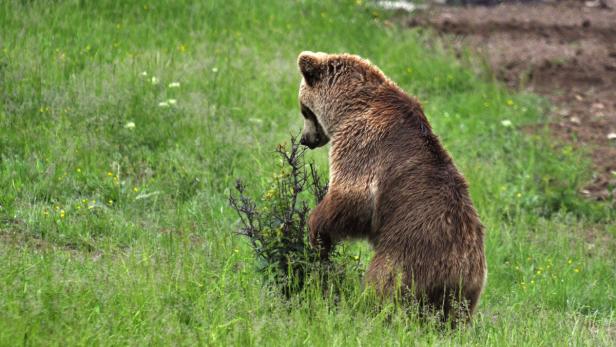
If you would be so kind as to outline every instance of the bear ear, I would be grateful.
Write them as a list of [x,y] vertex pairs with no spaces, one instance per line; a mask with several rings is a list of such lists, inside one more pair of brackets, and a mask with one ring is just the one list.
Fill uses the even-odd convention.
[[298,61],[299,69],[308,85],[312,86],[320,79],[322,74],[323,64],[322,58],[318,56],[318,53],[307,51],[305,51],[299,54]]

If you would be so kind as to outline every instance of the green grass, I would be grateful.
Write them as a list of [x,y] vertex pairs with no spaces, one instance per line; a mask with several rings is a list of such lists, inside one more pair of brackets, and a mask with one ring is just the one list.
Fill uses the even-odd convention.
[[[380,11],[354,2],[286,1],[119,2],[115,1],[1,1],[0,5],[0,265],[0,345],[338,345],[614,345],[616,338],[616,231],[610,206],[582,200],[576,192],[589,176],[584,154],[552,142],[543,130],[529,136],[523,126],[542,122],[547,105],[533,95],[513,94],[492,81],[490,74],[458,61],[431,36],[386,24]],[[234,234],[238,219],[226,202],[236,177],[242,177],[255,195],[263,193],[276,166],[274,147],[301,129],[302,121],[296,99],[299,80],[295,59],[301,50],[356,53],[372,60],[405,90],[420,97],[430,121],[470,183],[472,196],[487,230],[488,284],[473,325],[451,332],[440,331],[388,306],[380,310],[369,304],[357,275],[344,279],[345,290],[337,300],[309,290],[289,302],[263,284],[248,243]],[[368,245],[361,242],[345,244],[347,254],[361,254],[364,265],[369,261]],[[310,153],[325,175],[328,157],[324,149]],[[176,105],[158,106],[170,99],[178,100]],[[180,82],[180,88],[169,88],[171,82]]]

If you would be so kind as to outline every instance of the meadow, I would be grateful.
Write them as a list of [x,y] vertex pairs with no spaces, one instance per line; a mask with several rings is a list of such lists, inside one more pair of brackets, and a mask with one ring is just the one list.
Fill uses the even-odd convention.
[[[544,124],[550,105],[532,94],[509,91],[497,83],[478,58],[468,52],[458,59],[434,34],[402,28],[389,14],[361,1],[147,1],[5,1],[0,2],[0,345],[141,345],[338,346],[403,345],[554,346],[569,345],[608,346],[616,344],[616,233],[614,205],[584,200],[578,192],[591,175],[585,151],[552,140]],[[311,289],[288,300],[262,282],[250,244],[236,233],[239,220],[227,201],[236,179],[242,177],[254,197],[264,193],[277,166],[275,147],[299,132],[303,123],[297,100],[299,77],[295,61],[300,51],[353,52],[371,60],[410,94],[418,96],[434,129],[469,182],[472,196],[487,231],[488,282],[473,324],[446,332],[420,322],[395,306],[373,307],[366,302],[359,275],[344,278],[345,293],[336,299]],[[345,243],[344,254],[366,266],[371,256],[366,242]],[[327,176],[327,150],[309,152],[322,174]]]

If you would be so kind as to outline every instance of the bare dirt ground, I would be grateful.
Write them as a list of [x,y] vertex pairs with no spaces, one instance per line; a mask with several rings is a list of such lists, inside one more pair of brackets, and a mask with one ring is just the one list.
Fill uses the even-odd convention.
[[597,6],[598,2],[572,1],[539,1],[531,3],[509,3],[492,6],[433,6],[413,14],[405,23],[413,27],[428,27],[446,35],[452,44],[476,49],[485,56],[497,77],[513,88],[524,88],[549,98],[554,106],[549,119],[549,126],[555,136],[569,142],[577,148],[589,148],[594,166],[594,177],[581,192],[591,198],[600,200],[616,198],[616,137],[616,110],[616,8]]

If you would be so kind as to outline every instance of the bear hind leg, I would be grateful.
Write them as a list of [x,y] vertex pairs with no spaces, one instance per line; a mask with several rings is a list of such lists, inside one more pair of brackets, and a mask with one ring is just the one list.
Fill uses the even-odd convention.
[[466,288],[446,288],[442,287],[431,291],[424,299],[420,299],[422,310],[435,313],[439,316],[442,323],[449,323],[451,328],[455,328],[458,324],[469,322],[476,307],[482,290],[470,290]]
[[401,269],[391,257],[377,252],[374,256],[366,272],[364,279],[364,285],[373,289],[379,298],[384,299],[394,299],[399,296],[403,278]]

